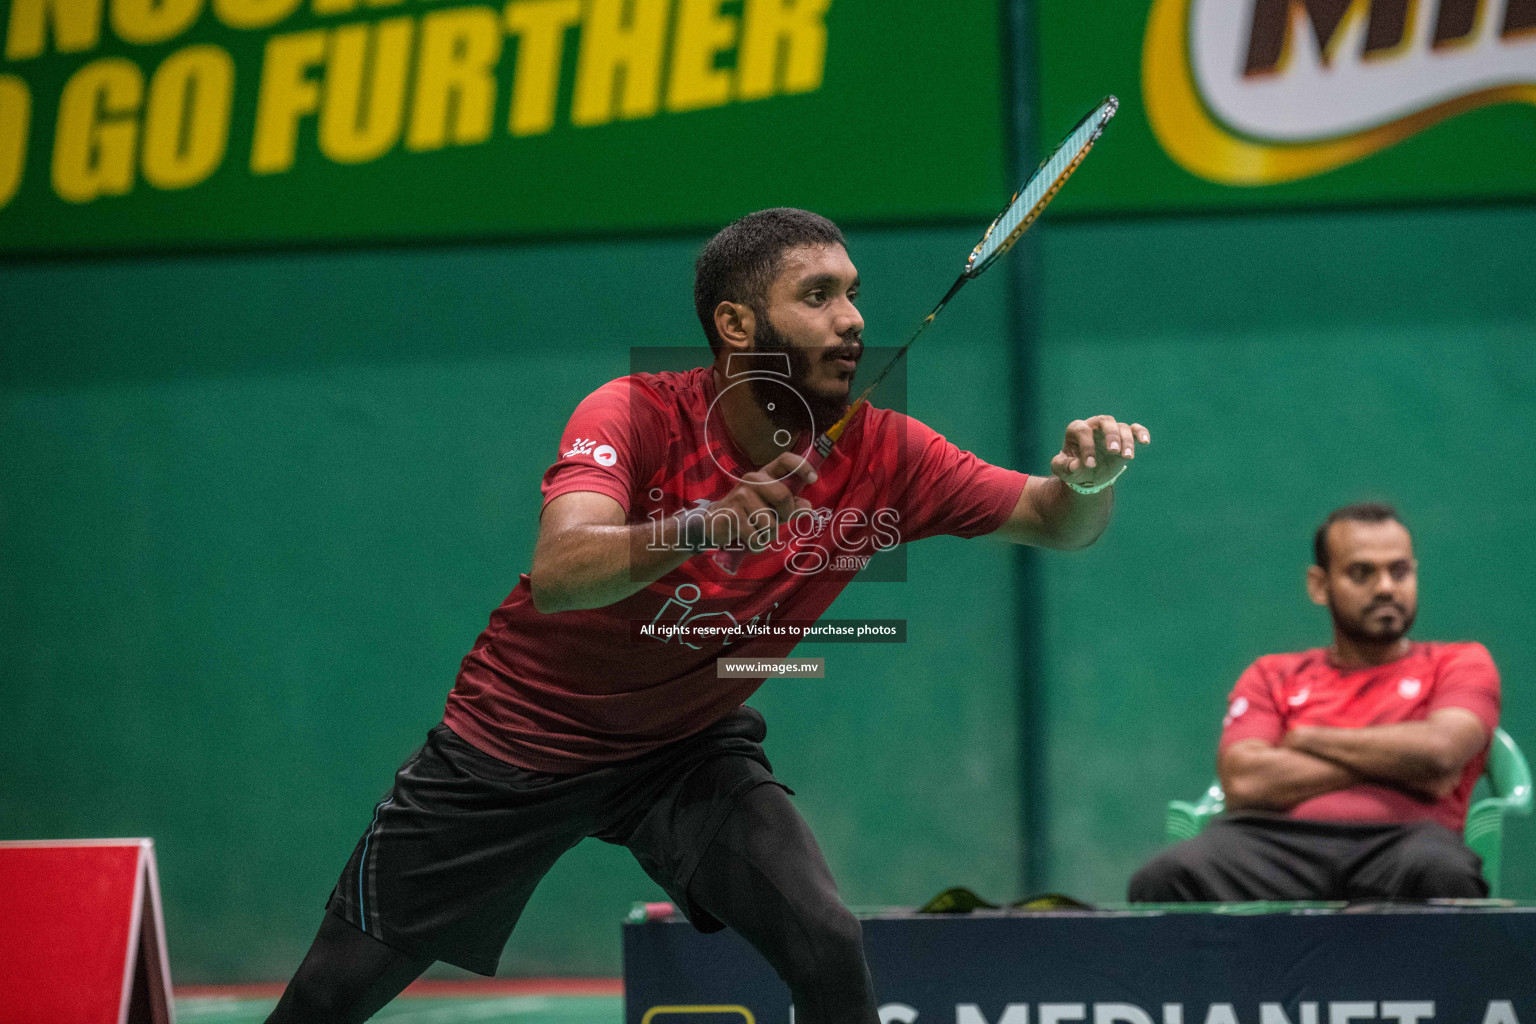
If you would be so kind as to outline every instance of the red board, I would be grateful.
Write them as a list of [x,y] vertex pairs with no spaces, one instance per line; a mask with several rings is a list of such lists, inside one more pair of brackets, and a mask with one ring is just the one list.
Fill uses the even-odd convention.
[[152,840],[131,839],[40,842],[0,842],[0,1016],[8,1024],[129,1024],[170,1024],[169,976]]

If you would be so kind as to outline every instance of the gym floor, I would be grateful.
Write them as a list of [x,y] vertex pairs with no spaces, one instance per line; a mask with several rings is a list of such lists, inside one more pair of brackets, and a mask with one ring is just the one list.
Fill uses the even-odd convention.
[[[575,983],[552,982],[420,983],[371,1018],[396,1024],[596,1024],[620,1024],[623,1018],[623,1005],[619,981],[598,980]],[[282,986],[236,986],[224,988],[195,988],[178,990],[175,1003],[177,1024],[261,1024],[274,1006]]]

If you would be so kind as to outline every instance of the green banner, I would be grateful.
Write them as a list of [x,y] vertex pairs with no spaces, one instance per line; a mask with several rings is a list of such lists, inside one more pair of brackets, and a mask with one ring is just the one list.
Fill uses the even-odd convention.
[[537,0],[468,4],[428,0],[7,0],[0,82],[0,252],[519,236],[714,227],[757,207],[798,204],[853,222],[990,216],[1005,194],[998,0],[937,6],[918,0]]
[[1040,0],[1041,145],[1049,145],[1104,93],[1118,93],[1124,106],[1095,153],[1055,204],[1055,210],[1100,213],[1242,207],[1524,198],[1536,196],[1536,0],[1100,0],[1091,4]]

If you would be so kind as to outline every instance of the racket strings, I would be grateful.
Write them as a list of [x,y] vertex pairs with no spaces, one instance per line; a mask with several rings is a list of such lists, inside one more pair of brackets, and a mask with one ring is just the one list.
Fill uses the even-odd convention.
[[1118,101],[1111,96],[1078,124],[1068,136],[1041,165],[1029,182],[1015,196],[1001,215],[991,224],[967,261],[967,274],[975,277],[991,262],[1011,248],[1026,229],[1036,220],[1093,146],[1118,108]]
[[1015,229],[1014,233],[999,246],[998,254],[1007,251],[1037,218],[1082,162],[1091,146],[1082,149],[1062,173],[1055,180],[1042,199],[1031,211],[1028,217]]

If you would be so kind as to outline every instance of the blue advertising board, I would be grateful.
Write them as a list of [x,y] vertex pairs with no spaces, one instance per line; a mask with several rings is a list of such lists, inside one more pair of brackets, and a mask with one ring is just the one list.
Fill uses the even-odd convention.
[[[863,919],[866,948],[883,1024],[1366,1024],[1372,1020],[1400,1024],[1536,1024],[1536,910],[1523,908],[1405,910],[1391,906],[1362,912],[1238,913],[1115,913],[876,916]],[[760,955],[732,932],[703,935],[679,920],[624,926],[626,1024],[791,1024],[789,992]]]

